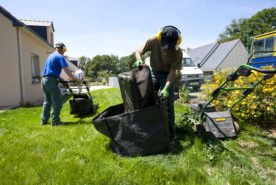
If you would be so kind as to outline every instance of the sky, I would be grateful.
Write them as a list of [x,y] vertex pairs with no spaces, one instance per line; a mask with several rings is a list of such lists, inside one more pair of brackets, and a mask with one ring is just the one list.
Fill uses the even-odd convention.
[[233,19],[248,18],[260,11],[266,8],[276,7],[276,0],[174,0],[82,0],[68,1],[62,0],[55,1],[53,0],[44,1],[32,0],[0,0],[0,5],[18,19],[41,20],[52,21],[55,29],[54,38],[54,42],[63,42],[67,48],[66,56],[75,57],[85,56],[92,58],[97,55],[109,54],[116,55],[120,57],[130,55],[150,37],[156,35],[161,28],[167,25],[171,25],[175,26],[181,31],[182,39],[181,48],[194,48],[214,42],[218,39],[218,35],[223,32]]

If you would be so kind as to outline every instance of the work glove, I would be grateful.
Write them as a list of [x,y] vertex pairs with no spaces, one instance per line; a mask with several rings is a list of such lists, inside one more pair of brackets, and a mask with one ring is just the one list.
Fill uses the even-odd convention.
[[139,64],[140,66],[143,62],[142,59],[138,59],[133,65],[133,67],[139,67]]
[[165,97],[163,98],[168,98],[169,94],[169,89],[171,88],[167,85],[165,85],[165,86],[161,91],[160,96]]

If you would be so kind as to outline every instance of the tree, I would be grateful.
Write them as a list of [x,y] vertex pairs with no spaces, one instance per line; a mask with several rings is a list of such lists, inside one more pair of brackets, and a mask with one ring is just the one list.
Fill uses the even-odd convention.
[[114,66],[114,68],[112,72],[116,74],[118,73],[118,69],[117,66],[120,61],[119,57],[114,55],[111,55],[110,57]]
[[[99,55],[95,56],[91,61],[88,57],[81,56],[80,61],[84,61],[88,59],[90,60],[85,64],[85,66],[84,75],[94,81],[101,79],[106,79],[110,76],[119,75],[117,74],[124,72],[129,71],[134,67],[132,67],[134,63],[136,60],[135,54],[134,52],[128,56],[124,56],[119,59],[119,57],[114,55]],[[144,62],[146,57],[150,56],[150,54],[148,51],[144,56],[141,56]]]
[[132,66],[136,60],[135,53],[133,53],[128,56],[121,57],[119,63],[117,65],[118,73],[129,71],[132,69]]
[[240,38],[242,41],[247,46],[248,50],[250,45],[251,40],[250,38],[257,35],[275,30],[276,28],[276,8],[271,8],[269,9],[262,9],[264,10],[258,12],[250,18],[241,18],[237,20],[232,20],[232,23],[228,26],[226,26],[226,30],[223,33],[219,34],[219,42],[223,42]]
[[255,36],[263,33],[272,31],[276,29],[276,8],[271,8],[269,9],[265,9],[252,16],[250,19],[250,34],[253,36]]
[[89,57],[81,56],[79,59],[78,67],[80,68],[85,66],[87,62],[91,61],[90,60],[90,58]]
[[219,34],[219,41],[222,42],[223,42],[236,39],[238,38],[247,39],[243,37],[246,37],[247,26],[249,19],[241,18],[237,20],[234,19],[230,25],[226,27],[226,29],[223,33]]
[[[135,52],[134,52],[128,56],[121,57],[119,61],[116,66],[118,70],[117,74],[123,72],[129,71],[134,67],[132,67],[136,60]],[[150,56],[150,52],[146,52],[142,57],[142,59],[145,63],[145,58]]]
[[115,65],[118,59],[119,58],[113,55],[109,56],[110,55],[98,55],[94,57],[93,58],[93,59],[87,63],[85,71],[85,75],[93,79],[97,79],[98,75],[98,72],[102,71],[106,71],[110,73],[116,73],[116,65]]

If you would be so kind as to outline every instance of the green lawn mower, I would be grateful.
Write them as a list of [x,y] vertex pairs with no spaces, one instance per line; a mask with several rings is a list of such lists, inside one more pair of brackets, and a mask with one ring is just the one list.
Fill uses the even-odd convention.
[[[196,104],[191,104],[191,109],[194,115],[193,116],[183,115],[183,116],[191,121],[194,125],[194,129],[201,135],[207,132],[211,133],[217,138],[227,138],[236,137],[238,129],[238,124],[234,122],[231,115],[231,111],[235,105],[239,103],[252,92],[254,91],[255,87],[265,80],[272,78],[276,73],[276,68],[272,70],[261,69],[244,64],[238,67],[238,69],[228,75],[225,81],[218,87],[212,92],[212,98],[207,102]],[[235,90],[239,90],[243,91],[243,96],[235,102],[233,104],[228,110],[224,111],[217,112],[215,107],[210,104],[216,99],[217,99],[220,94],[226,91],[233,91]],[[256,82],[247,87],[231,87],[227,88],[229,82],[233,82],[237,80],[241,76],[247,77],[254,71],[266,74],[260,79],[256,78]]]

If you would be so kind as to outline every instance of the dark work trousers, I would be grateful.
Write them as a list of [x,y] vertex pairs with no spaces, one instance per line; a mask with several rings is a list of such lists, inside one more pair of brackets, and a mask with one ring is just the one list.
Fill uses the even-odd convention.
[[42,80],[41,84],[44,95],[43,111],[42,112],[41,119],[43,123],[45,123],[49,120],[50,116],[50,111],[52,106],[52,117],[51,115],[52,124],[56,124],[60,122],[60,113],[62,106],[62,98],[59,87],[59,83],[56,77],[46,76],[42,78]]
[[[169,90],[169,96],[167,99],[168,120],[169,124],[170,136],[171,140],[175,139],[176,134],[175,127],[175,121],[174,102],[174,83],[172,83]],[[158,91],[163,89],[165,87],[167,80],[168,74],[170,73],[163,72],[159,72],[155,70],[151,69],[151,71],[152,79],[156,94]]]

